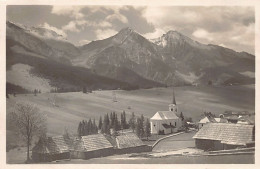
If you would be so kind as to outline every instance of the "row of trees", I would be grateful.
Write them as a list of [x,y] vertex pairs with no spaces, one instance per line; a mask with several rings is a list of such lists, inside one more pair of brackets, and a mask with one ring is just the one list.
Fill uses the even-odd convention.
[[84,121],[83,119],[83,121],[79,123],[78,128],[78,135],[80,136],[84,136],[93,134],[97,134],[98,132],[98,128],[96,124],[95,119],[92,121],[90,118],[89,121]]
[[[95,120],[94,118],[93,123],[91,119],[87,122],[83,120],[83,121],[79,123],[78,128],[78,135],[81,136],[89,135],[98,133],[98,129],[102,133],[110,135],[117,135],[118,130],[122,130],[131,128],[133,132],[134,132],[138,135],[137,136],[141,138],[146,137],[148,140],[148,138],[151,134],[150,129],[150,123],[149,119],[146,119],[146,122],[143,115],[140,116],[142,117],[136,117],[134,113],[134,111],[132,114],[128,122],[126,119],[126,114],[124,110],[120,115],[120,120],[115,112],[111,112],[110,115],[108,113],[103,116],[103,119],[101,115],[99,119],[98,125],[96,125]],[[111,132],[111,128],[113,132],[112,134]]]

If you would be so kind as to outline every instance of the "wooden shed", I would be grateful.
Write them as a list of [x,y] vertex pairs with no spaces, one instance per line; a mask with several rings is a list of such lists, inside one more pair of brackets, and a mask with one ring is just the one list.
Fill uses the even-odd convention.
[[41,138],[39,141],[32,150],[32,160],[35,162],[47,162],[64,159],[70,159],[70,152],[72,149],[71,145],[69,145],[70,139],[63,136],[54,136],[56,137]]
[[228,149],[232,149],[240,147],[246,147],[249,145],[253,145],[254,141],[254,125],[237,124],[229,123],[207,123],[197,132],[193,138],[195,139],[195,143],[197,148],[202,149],[206,151],[210,151]]
[[125,133],[118,136],[116,136],[116,148],[115,150],[117,154],[124,154],[133,153],[148,152],[152,150],[152,147],[144,144],[137,136],[135,133]]
[[112,145],[106,138],[103,134],[95,134],[93,135],[83,136],[77,141],[75,143],[73,155],[73,158],[88,159],[93,158],[106,156],[114,154],[114,150]]

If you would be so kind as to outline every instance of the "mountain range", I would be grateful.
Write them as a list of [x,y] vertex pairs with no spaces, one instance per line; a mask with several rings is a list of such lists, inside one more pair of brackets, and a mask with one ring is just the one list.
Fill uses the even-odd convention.
[[[78,47],[74,45],[60,35],[53,31],[42,27],[29,27],[7,21],[6,35],[7,71],[7,82],[11,84],[20,86],[28,90],[38,87],[47,92],[49,90],[53,88],[80,88],[84,86],[94,89],[100,88],[105,89],[116,89],[118,88],[131,89],[157,87],[173,85],[177,86],[188,85],[222,85],[251,84],[255,83],[255,56],[245,52],[239,52],[213,44],[203,44],[192,39],[176,31],[170,31],[155,39],[147,39],[132,29],[126,28],[120,30],[117,34],[106,39],[93,41],[88,44]],[[18,75],[27,77],[27,81],[20,77],[20,80],[13,80]],[[41,84],[46,85],[36,85],[39,79],[43,80]],[[35,85],[29,84],[35,80]]]

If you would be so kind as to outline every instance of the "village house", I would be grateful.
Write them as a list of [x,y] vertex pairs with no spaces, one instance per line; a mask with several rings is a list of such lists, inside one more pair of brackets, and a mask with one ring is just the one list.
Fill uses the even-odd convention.
[[70,140],[67,138],[63,136],[54,136],[56,137],[41,138],[34,148],[32,150],[32,160],[35,162],[47,162],[64,159],[70,159],[70,153],[73,149],[74,148],[70,146]]
[[206,123],[193,137],[195,140],[195,144],[198,149],[202,149],[206,151],[222,150],[229,149],[233,149],[241,147],[250,147],[254,146],[255,138],[254,139],[255,135],[254,125],[237,124],[229,123]]
[[152,147],[147,145],[143,143],[141,139],[139,139],[137,135],[134,133],[125,133],[115,137],[116,143],[116,149],[115,149],[117,154],[137,153],[144,152],[148,152],[152,150]]
[[168,134],[173,133],[178,131],[178,127],[179,129],[182,125],[182,122],[180,118],[177,116],[178,112],[178,110],[174,94],[174,91],[173,93],[173,98],[172,102],[169,106],[169,111],[159,111],[150,119],[151,129],[151,134]]
[[225,119],[221,114],[219,118],[218,118],[210,116],[206,116],[199,121],[198,124],[198,128],[201,129],[205,124],[210,123],[228,123],[228,121],[229,120]]
[[73,153],[73,158],[86,159],[108,156],[114,154],[114,151],[113,146],[107,139],[103,134],[96,134],[92,135],[82,136],[81,139],[77,140],[74,147],[75,149]]

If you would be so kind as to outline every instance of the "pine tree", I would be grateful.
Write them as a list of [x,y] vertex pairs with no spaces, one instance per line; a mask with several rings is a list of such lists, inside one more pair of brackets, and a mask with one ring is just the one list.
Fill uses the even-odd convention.
[[98,132],[98,128],[96,124],[95,120],[94,118],[93,125],[93,134],[97,134]]
[[140,137],[142,138],[144,135],[144,117],[145,116],[141,115],[140,122]]
[[122,129],[126,129],[127,128],[126,117],[125,111],[123,111],[123,113],[121,115],[121,125]]
[[83,120],[82,123],[82,136],[83,136],[87,135],[86,128],[86,124],[88,123]]
[[140,139],[141,137],[141,118],[137,118],[137,122],[135,126],[135,130],[136,134]]
[[102,126],[102,117],[100,116],[98,127],[99,130],[101,130]]
[[132,115],[129,121],[130,128],[131,128],[134,133],[135,130],[136,123],[136,119],[134,113],[134,112],[132,112]]
[[78,131],[78,136],[81,137],[82,135],[82,123],[80,122],[78,126],[78,130],[77,133]]
[[86,87],[84,86],[82,90],[83,94],[84,93],[88,92],[86,91]]
[[104,117],[104,120],[102,125],[101,132],[106,134],[110,134],[110,127],[109,120],[109,116],[107,113]]
[[120,129],[118,118],[117,119],[117,114],[115,114],[114,125],[114,130],[117,131]]
[[184,120],[184,116],[182,112],[181,111],[180,117],[182,121]]
[[90,118],[87,125],[87,135],[93,134],[92,133],[92,127],[93,129],[92,124],[92,120]]
[[147,117],[145,128],[145,135],[148,141],[148,137],[152,136],[151,135],[151,130],[150,121]]

